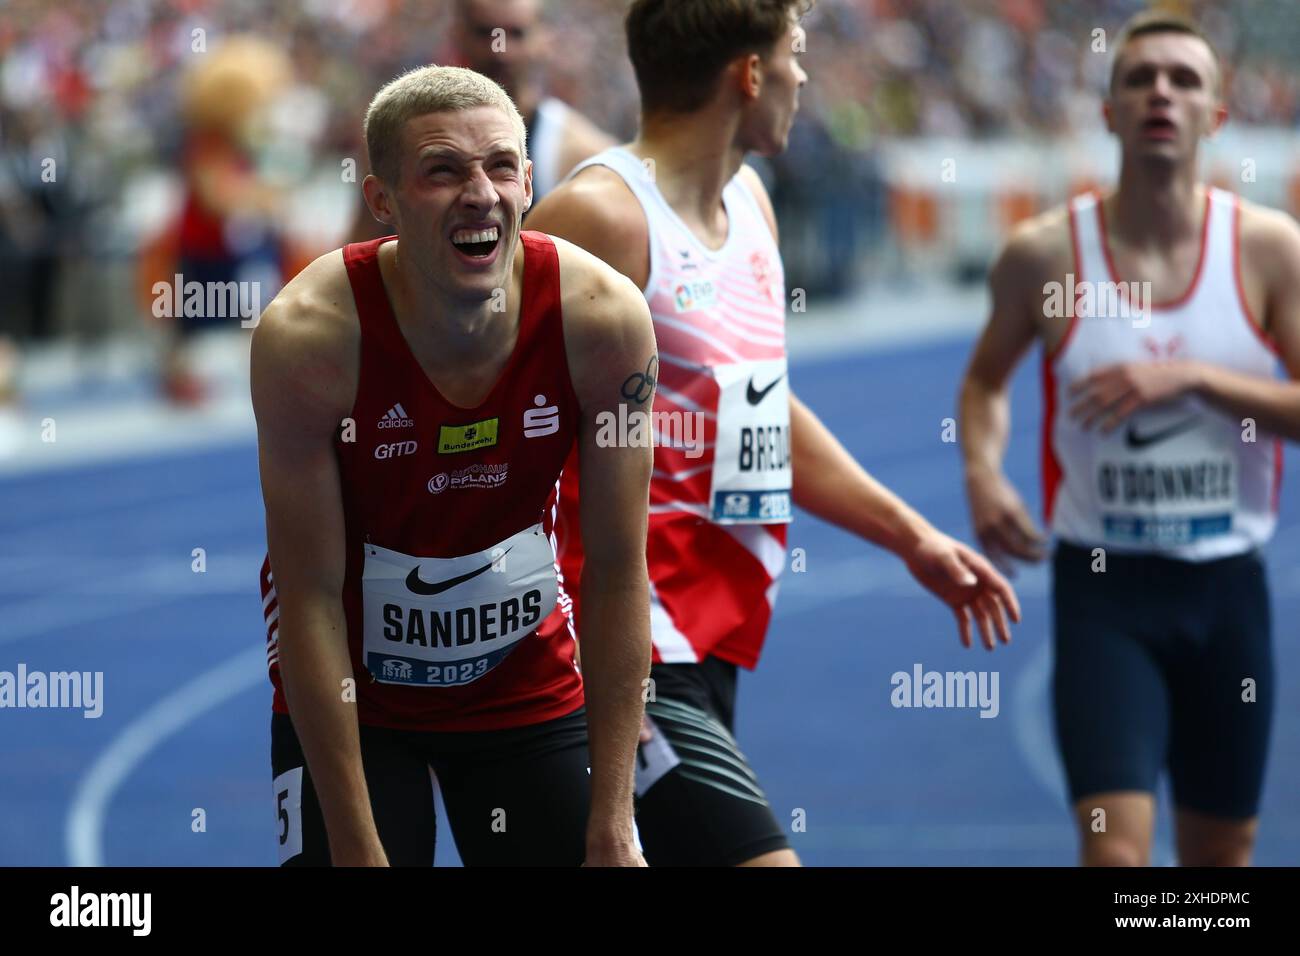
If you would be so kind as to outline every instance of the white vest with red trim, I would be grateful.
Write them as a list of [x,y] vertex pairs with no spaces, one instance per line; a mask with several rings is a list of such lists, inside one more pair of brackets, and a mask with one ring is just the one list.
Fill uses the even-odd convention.
[[1191,287],[1178,301],[1152,304],[1139,283],[1118,280],[1107,243],[1104,210],[1096,195],[1077,196],[1069,206],[1075,261],[1074,275],[1057,296],[1045,289],[1046,304],[1063,304],[1074,316],[1064,339],[1052,354],[1045,356],[1044,502],[1048,524],[1058,538],[1084,546],[1158,554],[1199,562],[1246,552],[1265,544],[1274,530],[1282,454],[1279,440],[1191,395],[1140,410],[1106,435],[1095,425],[1086,430],[1069,414],[1073,401],[1069,387],[1098,369],[1117,363],[1192,359],[1258,377],[1275,377],[1278,366],[1276,352],[1251,316],[1241,288],[1238,240],[1239,200],[1223,190],[1208,189],[1199,262]]
[[[649,497],[647,548],[652,639],[657,663],[694,663],[711,655],[750,669],[758,662],[785,564],[787,524],[792,516],[792,459],[785,331],[785,283],[780,251],[754,194],[737,174],[722,192],[729,233],[721,249],[708,249],[676,213],[655,182],[653,168],[624,148],[612,148],[579,165],[574,175],[592,165],[605,166],[621,177],[642,207],[648,230],[650,273],[643,291],[653,318],[659,361],[654,407],[655,457]],[[576,462],[570,462],[561,488],[558,553],[564,581],[577,582],[582,559],[577,484],[570,480]],[[582,622],[576,594],[573,606],[580,634]]]

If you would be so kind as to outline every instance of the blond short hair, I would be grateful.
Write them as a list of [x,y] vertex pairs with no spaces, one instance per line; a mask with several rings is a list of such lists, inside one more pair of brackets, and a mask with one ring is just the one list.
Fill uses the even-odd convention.
[[527,160],[526,131],[523,119],[513,101],[503,88],[486,76],[462,67],[428,65],[408,71],[386,84],[371,101],[365,116],[364,131],[371,172],[392,185],[398,181],[401,165],[399,152],[403,127],[409,119],[431,113],[461,111],[481,107],[494,107],[506,112],[519,143],[521,162]]

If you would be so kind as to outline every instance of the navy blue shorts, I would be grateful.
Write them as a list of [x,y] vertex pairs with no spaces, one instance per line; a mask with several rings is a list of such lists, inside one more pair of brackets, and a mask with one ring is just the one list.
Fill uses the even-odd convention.
[[1168,768],[1175,806],[1224,818],[1245,819],[1256,815],[1263,782],[1274,698],[1269,591],[1263,562],[1258,552],[1200,563],[1147,555],[1106,554],[1105,573],[1093,572],[1093,549],[1060,542],[1054,556],[1053,604],[1055,665],[1053,682],[1055,728],[1073,802],[1106,791],[1154,791],[1160,771]]

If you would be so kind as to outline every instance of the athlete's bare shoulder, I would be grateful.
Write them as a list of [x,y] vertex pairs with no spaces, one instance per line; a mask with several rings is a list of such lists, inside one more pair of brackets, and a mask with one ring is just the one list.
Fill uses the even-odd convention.
[[604,166],[593,166],[585,169],[549,193],[531,212],[527,221],[527,227],[566,239],[598,257],[643,288],[649,278],[649,235],[647,223],[639,202],[619,174]]
[[253,404],[259,416],[272,405],[290,405],[300,412],[320,410],[332,416],[341,410],[344,415],[355,399],[360,331],[355,304],[340,248],[317,258],[283,288],[262,314],[252,341]]
[[583,335],[607,332],[629,321],[639,321],[641,314],[649,315],[644,297],[633,281],[575,243],[553,236],[559,261],[562,306],[567,330],[576,331]]
[[1064,325],[1047,316],[1043,307],[1049,283],[1064,283],[1068,274],[1074,270],[1074,254],[1067,206],[1058,206],[1022,221],[1012,231],[991,268],[989,282],[993,300],[993,324],[1007,331],[1018,342],[1037,334],[1050,348],[1064,332]]
[[1300,226],[1288,213],[1240,199],[1239,233],[1240,273],[1242,288],[1254,318],[1277,343],[1290,363],[1300,362]]
[[1271,284],[1275,281],[1295,282],[1300,278],[1296,268],[1300,263],[1300,224],[1286,212],[1240,199],[1239,238],[1244,267],[1258,269]]
[[607,387],[611,373],[620,381],[633,372],[644,370],[653,377],[653,370],[647,364],[655,352],[653,324],[644,296],[631,280],[582,248],[561,238],[554,238],[558,254],[566,352],[573,383],[581,403],[586,407],[608,400],[612,394]]
[[287,283],[267,308],[258,324],[258,333],[270,331],[276,334],[291,334],[330,337],[338,335],[348,328],[355,328],[356,308],[341,249],[336,249],[317,258]]
[[1010,278],[1037,286],[1049,281],[1061,281],[1074,267],[1074,253],[1068,206],[1059,205],[1022,221],[1015,226],[1002,249],[995,269],[1000,270]]
[[1048,348],[1054,348],[1066,331],[1067,324],[1049,315],[1045,305],[1049,283],[1063,283],[1075,266],[1068,207],[1058,206],[1023,221],[1013,229],[990,270],[989,283],[992,299],[991,316],[975,358],[994,368],[993,377],[1006,374],[1036,337]]

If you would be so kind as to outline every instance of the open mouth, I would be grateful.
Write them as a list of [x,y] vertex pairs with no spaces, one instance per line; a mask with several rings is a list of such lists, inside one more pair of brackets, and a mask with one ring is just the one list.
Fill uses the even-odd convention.
[[1144,121],[1142,125],[1143,132],[1148,134],[1160,136],[1173,136],[1177,130],[1176,124],[1170,119],[1163,117],[1153,117]]
[[456,249],[471,258],[481,259],[489,257],[495,250],[500,241],[500,229],[496,225],[483,229],[464,229],[456,230],[452,235],[451,240]]

